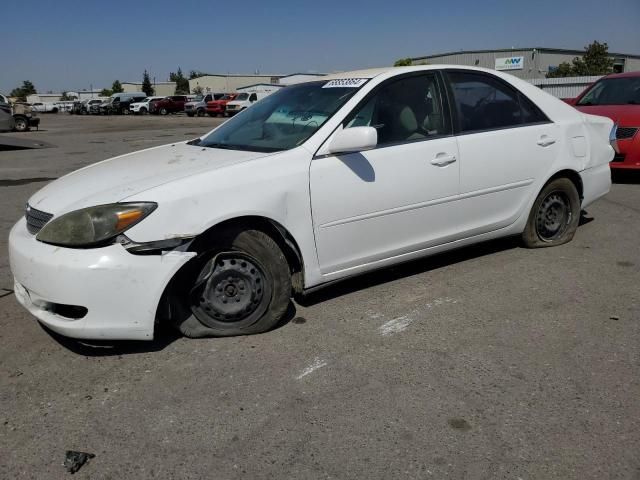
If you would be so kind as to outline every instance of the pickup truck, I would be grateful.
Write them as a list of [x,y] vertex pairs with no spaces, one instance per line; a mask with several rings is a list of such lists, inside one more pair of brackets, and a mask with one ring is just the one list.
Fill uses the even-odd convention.
[[207,102],[206,111],[208,115],[212,117],[220,114],[224,115],[226,108],[226,104],[231,101],[235,100],[238,94],[234,93],[226,94],[217,100]]
[[49,102],[45,103],[41,102],[36,102],[31,104],[31,108],[33,112],[44,113],[57,113],[60,111],[60,107],[55,103]]
[[40,123],[40,119],[35,112],[33,112],[30,106],[25,103],[15,103],[12,108],[12,113],[14,121],[14,130],[20,132],[28,131],[32,127],[38,128]]
[[185,103],[184,109],[186,114],[190,117],[196,116],[201,117],[205,115],[208,102],[217,100],[223,97],[225,95],[221,93],[207,93],[209,94],[197,96],[195,100]]

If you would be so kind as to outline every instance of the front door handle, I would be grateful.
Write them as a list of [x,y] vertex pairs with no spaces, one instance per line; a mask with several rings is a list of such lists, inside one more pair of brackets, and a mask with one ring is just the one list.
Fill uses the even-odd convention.
[[542,135],[537,142],[538,146],[546,147],[551,145],[555,143],[556,141],[555,139],[547,135]]
[[442,153],[439,153],[432,161],[431,159],[431,164],[436,166],[443,167],[448,165],[457,161],[455,155]]

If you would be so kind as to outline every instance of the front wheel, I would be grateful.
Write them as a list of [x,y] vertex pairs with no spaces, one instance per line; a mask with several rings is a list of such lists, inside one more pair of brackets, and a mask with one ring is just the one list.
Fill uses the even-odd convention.
[[168,110],[165,108],[161,108],[159,112],[162,115],[166,115],[168,114]]
[[291,297],[291,275],[287,261],[282,251],[274,240],[263,232],[254,230],[224,232],[217,236],[217,245],[201,258],[199,267],[191,275],[191,279],[176,283],[180,285],[187,285],[178,295],[178,316],[173,318],[173,322],[184,336],[195,338],[202,337],[244,335],[264,332],[274,327],[286,313]]
[[199,117],[203,117],[205,114],[205,110],[201,108],[200,107],[197,111],[197,116]]
[[529,248],[540,248],[561,245],[571,241],[577,229],[580,217],[581,202],[577,189],[573,182],[567,178],[557,178],[546,185],[536,199],[531,210],[522,238],[525,246]]

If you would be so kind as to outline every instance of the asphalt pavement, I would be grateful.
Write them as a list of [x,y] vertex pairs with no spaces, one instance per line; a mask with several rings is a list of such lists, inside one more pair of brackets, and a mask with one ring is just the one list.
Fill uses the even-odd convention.
[[27,198],[48,182],[79,167],[134,150],[199,136],[223,119],[171,117],[82,117],[62,114],[42,116],[41,131],[22,134],[24,138],[52,144],[49,148],[0,152],[0,478],[58,479],[70,476],[62,466],[67,449],[96,454],[74,477],[81,479],[210,479],[392,479],[569,479],[640,478],[640,176],[620,177],[609,195],[589,207],[573,242],[555,249],[526,250],[513,239],[495,241],[353,279],[319,292],[293,305],[288,322],[268,333],[249,337],[189,340],[163,330],[153,342],[85,343],[47,333],[15,300],[6,249],[9,229],[22,214]]

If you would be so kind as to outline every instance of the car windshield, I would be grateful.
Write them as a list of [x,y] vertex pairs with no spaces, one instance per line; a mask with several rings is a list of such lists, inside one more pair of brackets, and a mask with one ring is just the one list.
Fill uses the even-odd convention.
[[246,100],[248,99],[249,95],[248,93],[242,93],[238,95],[235,100],[241,101]]
[[631,104],[640,105],[640,77],[620,77],[600,80],[579,100],[578,105],[588,106],[589,105],[618,105]]
[[204,96],[203,95],[199,95],[190,100],[192,102],[199,102],[203,100],[204,98]]
[[312,82],[286,87],[262,100],[246,111],[228,121],[207,136],[192,143],[205,147],[268,152],[287,150],[300,145],[312,135],[341,107],[350,99],[367,80],[362,80],[351,86],[345,86],[341,83],[329,81]]

